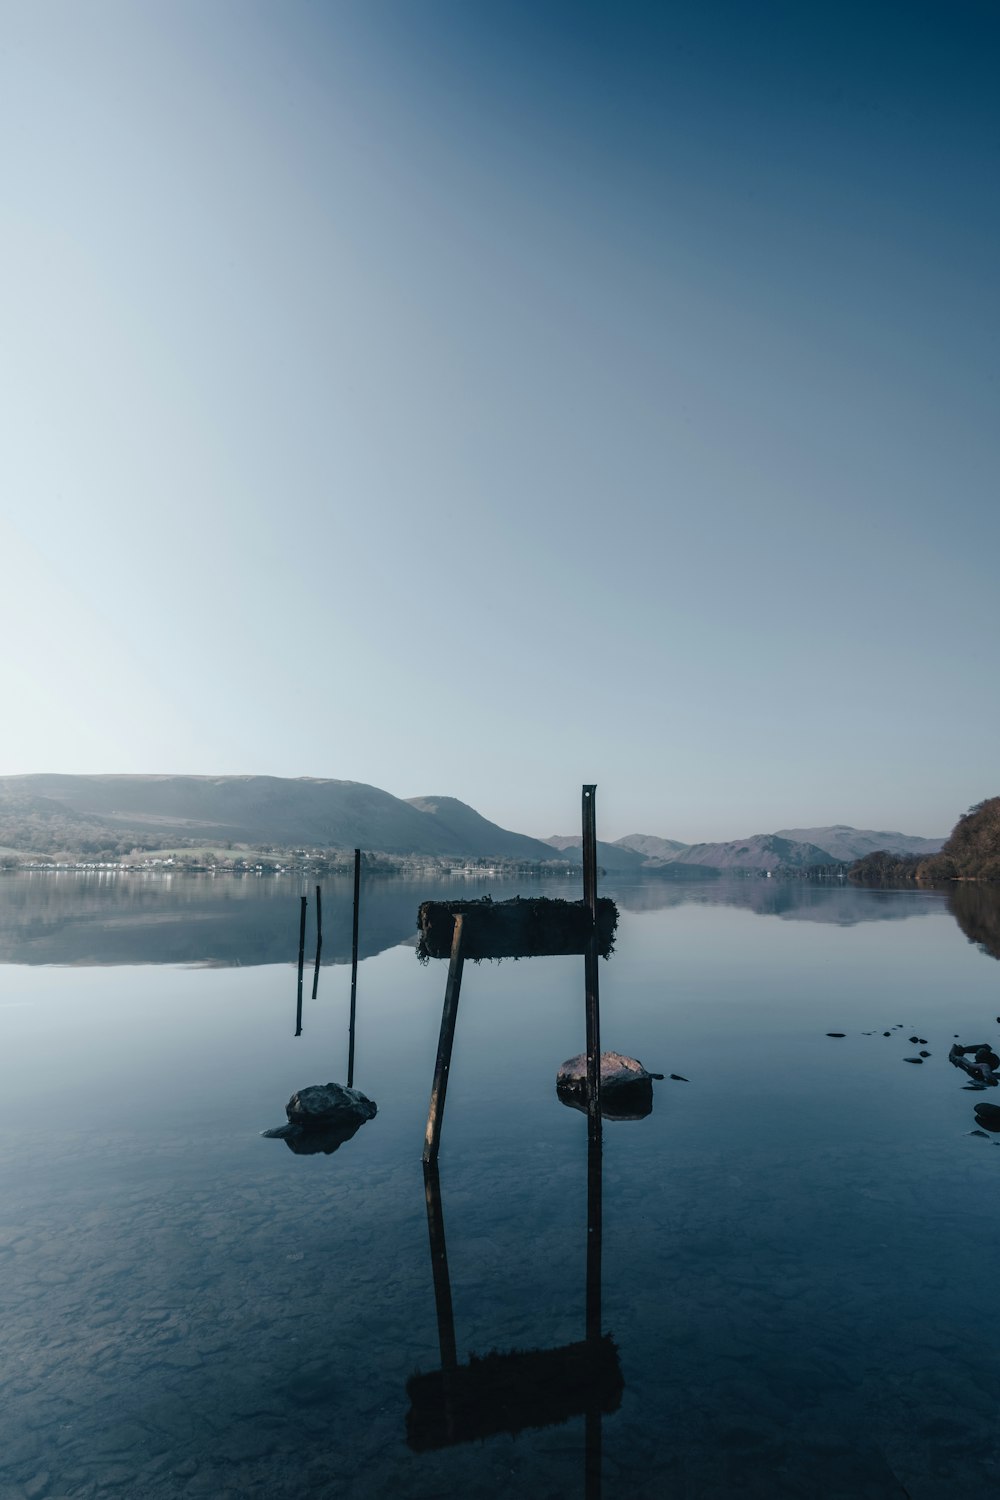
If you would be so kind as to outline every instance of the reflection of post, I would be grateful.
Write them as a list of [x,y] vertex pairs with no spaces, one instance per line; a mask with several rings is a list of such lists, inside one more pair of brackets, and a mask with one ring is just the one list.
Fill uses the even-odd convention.
[[446,1433],[449,1443],[455,1439],[455,1378],[458,1365],[454,1318],[437,1161],[424,1162],[425,1197],[432,1264],[432,1270],[438,1327]]
[[597,861],[595,807],[596,784],[582,787],[583,836],[582,841],[584,901],[590,912],[590,936],[585,953],[586,1039],[588,1082],[588,1119],[590,1133],[600,1139],[601,1121],[599,988],[597,938]]
[[361,850],[356,848],[354,852],[354,882],[351,989],[350,1000],[348,1072],[348,1087],[353,1087],[355,1047],[355,1030],[358,954],[360,881],[361,863]]
[[453,1372],[457,1367],[457,1349],[438,1170],[437,1162],[424,1164],[425,1195],[439,1336],[441,1367],[446,1372]]
[[317,999],[320,971],[320,962],[323,939],[322,928],[321,886],[316,885],[316,910],[317,932],[316,951],[312,995],[313,1000]]
[[297,979],[297,994],[296,1037],[302,1034],[302,1010],[304,954],[307,902],[307,898],[302,895],[301,900]]
[[586,1341],[591,1370],[590,1392],[585,1415],[585,1500],[600,1500],[602,1459],[602,1409],[598,1374],[601,1356],[602,1290],[602,1138],[590,1128],[588,1119],[587,1263],[586,1270]]
[[439,1150],[441,1128],[454,1038],[464,961],[462,948],[464,916],[458,915],[454,919],[454,929],[437,1055],[425,1137],[423,1159],[426,1164],[436,1162]]

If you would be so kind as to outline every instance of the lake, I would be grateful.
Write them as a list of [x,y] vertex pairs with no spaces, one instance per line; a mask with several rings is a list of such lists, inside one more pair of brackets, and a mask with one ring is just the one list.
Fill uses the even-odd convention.
[[[299,1155],[259,1132],[283,1122],[286,1099],[304,1084],[346,1079],[351,909],[349,881],[324,881],[324,959],[315,1002],[307,970],[302,1036],[294,1036],[299,884],[290,879],[21,874],[0,876],[0,1297],[5,1354],[0,1371],[0,1494],[13,1500],[64,1497],[535,1497],[942,1497],[990,1491],[1000,1476],[993,1258],[1000,1230],[1000,1135],[974,1134],[979,1093],[947,1059],[953,1040],[998,1042],[1000,1002],[996,892],[878,891],[778,881],[600,883],[622,910],[615,953],[601,965],[602,1043],[664,1073],[649,1117],[604,1124],[602,1330],[613,1372],[601,1411],[584,1412],[559,1353],[585,1339],[588,1194],[587,1118],[556,1097],[556,1068],[585,1045],[582,958],[466,964],[433,1213],[438,1240],[432,1264],[421,1154],[447,964],[417,962],[413,944],[420,899],[580,894],[575,884],[370,879],[363,887],[355,1084],[378,1103],[378,1115],[333,1155]],[[466,1383],[520,1382],[511,1410],[470,1409],[454,1427],[421,1425],[420,1396],[447,1356],[449,1300],[457,1360]]]

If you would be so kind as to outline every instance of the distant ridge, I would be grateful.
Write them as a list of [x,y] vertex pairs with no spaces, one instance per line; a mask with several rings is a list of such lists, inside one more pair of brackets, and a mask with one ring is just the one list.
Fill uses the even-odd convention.
[[[43,775],[0,777],[0,849],[41,853],[130,849],[130,839],[143,848],[168,847],[178,842],[292,849],[363,849],[392,855],[542,862],[580,861],[580,833],[541,840],[500,827],[457,798],[441,795],[402,799],[366,783],[328,778],[287,778],[251,775]],[[937,853],[944,841],[835,825],[755,835],[748,839],[688,845],[655,835],[631,834],[613,843],[599,841],[597,858],[604,869],[618,873],[666,870],[681,876],[684,869],[765,871],[852,862],[874,851],[921,855]]]
[[894,832],[855,829],[847,825],[834,825],[825,827],[778,830],[778,836],[792,840],[809,842],[823,849],[835,860],[852,861],[875,851],[914,854],[930,854],[940,852],[946,838],[926,838]]
[[[599,845],[599,858],[606,869],[642,868],[651,871],[668,867],[675,871],[686,865],[725,870],[765,871],[779,869],[803,869],[835,863],[849,863],[875,850],[921,854],[937,853],[945,840],[929,839],[897,833],[854,829],[845,824],[811,829],[783,830],[773,834],[759,834],[740,840],[686,845],[678,841],[650,835],[631,834],[610,845]],[[552,836],[545,842],[579,860],[580,836]],[[637,864],[630,856],[638,856]]]
[[541,861],[559,858],[540,841],[499,828],[454,798],[418,798],[411,803],[365,783],[330,779],[251,776],[93,775],[33,775],[0,778],[0,847],[46,851],[77,845],[115,845],[130,836],[154,837],[165,846],[178,839],[293,848],[361,848],[398,855],[454,856]]

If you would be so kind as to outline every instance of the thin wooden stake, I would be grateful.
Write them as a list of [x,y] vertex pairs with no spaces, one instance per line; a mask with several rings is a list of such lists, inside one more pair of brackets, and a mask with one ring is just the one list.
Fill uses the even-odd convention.
[[454,918],[454,931],[444,1001],[436,1062],[425,1137],[423,1160],[425,1164],[436,1162],[439,1150],[444,1108],[454,1038],[464,961],[462,948],[463,940],[463,917],[459,915]]
[[298,954],[297,985],[297,996],[296,1037],[302,1034],[302,1009],[303,987],[304,954],[307,906],[307,898],[302,895],[301,901],[299,943]]
[[354,852],[354,888],[353,911],[352,958],[349,1030],[348,1080],[348,1087],[353,1087],[355,1050],[355,1036],[359,925],[359,914],[361,859],[361,850],[356,848]]
[[321,888],[317,883],[316,890],[316,902],[317,936],[315,962],[312,993],[313,1001],[317,998],[320,969],[320,963],[323,939],[322,926],[322,913]]

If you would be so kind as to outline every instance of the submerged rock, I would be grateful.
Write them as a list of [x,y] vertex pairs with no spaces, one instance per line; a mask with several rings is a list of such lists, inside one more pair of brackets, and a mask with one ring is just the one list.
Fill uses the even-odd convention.
[[1000,1133],[1000,1107],[986,1102],[975,1105],[974,1110],[977,1123],[989,1132]]
[[362,1124],[376,1116],[377,1105],[361,1092],[334,1082],[309,1086],[293,1094],[286,1106],[287,1124],[262,1132],[263,1137],[283,1139],[295,1154],[330,1154],[355,1134]]
[[[652,1080],[662,1079],[664,1075],[649,1073],[638,1060],[613,1052],[603,1052],[601,1056],[601,1115],[609,1119],[636,1119],[646,1117],[652,1110]],[[558,1071],[556,1083],[558,1095],[564,1104],[586,1111],[588,1096],[586,1053],[565,1061]]]

